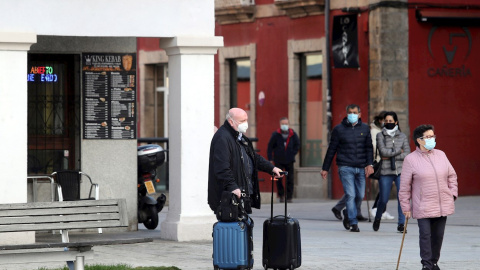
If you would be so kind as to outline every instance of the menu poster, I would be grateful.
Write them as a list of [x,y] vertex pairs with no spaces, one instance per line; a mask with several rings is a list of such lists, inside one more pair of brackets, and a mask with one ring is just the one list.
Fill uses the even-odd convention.
[[83,92],[83,139],[136,139],[136,53],[83,53],[82,58]]

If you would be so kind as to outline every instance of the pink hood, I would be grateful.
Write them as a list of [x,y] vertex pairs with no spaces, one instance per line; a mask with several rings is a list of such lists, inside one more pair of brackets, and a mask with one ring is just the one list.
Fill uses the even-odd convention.
[[458,196],[457,174],[443,151],[435,149],[431,151],[423,151],[418,148],[416,150],[405,157],[401,174],[401,181],[399,195],[399,199],[403,212],[410,211],[413,218],[419,219],[426,218],[431,218],[450,215],[454,213],[454,197]]

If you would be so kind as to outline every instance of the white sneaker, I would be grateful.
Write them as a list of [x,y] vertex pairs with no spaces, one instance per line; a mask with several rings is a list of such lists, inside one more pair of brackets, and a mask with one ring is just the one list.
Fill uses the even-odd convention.
[[395,217],[391,215],[386,211],[382,214],[382,219],[393,220]]
[[377,208],[373,208],[371,209],[370,210],[370,214],[373,219],[375,218],[377,210]]

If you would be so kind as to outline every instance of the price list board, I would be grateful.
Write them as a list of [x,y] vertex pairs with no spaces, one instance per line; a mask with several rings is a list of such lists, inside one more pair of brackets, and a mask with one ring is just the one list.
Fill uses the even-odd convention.
[[136,53],[127,54],[115,53],[83,53],[82,58],[83,92],[83,139],[136,139]]

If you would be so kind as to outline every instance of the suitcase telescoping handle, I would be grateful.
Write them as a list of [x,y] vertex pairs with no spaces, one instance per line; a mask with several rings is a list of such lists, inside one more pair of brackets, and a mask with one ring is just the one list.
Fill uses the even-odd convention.
[[[274,187],[275,175],[276,174],[272,173],[272,177],[271,182],[272,182],[271,201],[271,219],[273,222],[273,203]],[[285,204],[285,221],[287,221],[287,201],[286,199],[284,200]],[[279,175],[283,176],[287,176],[288,174],[288,172],[284,171],[279,173],[281,174]],[[286,178],[284,177],[281,178],[276,181],[282,181],[283,178]],[[285,185],[286,187],[286,182]]]

